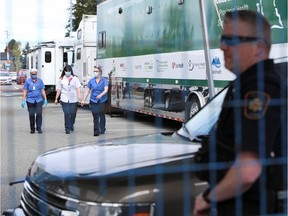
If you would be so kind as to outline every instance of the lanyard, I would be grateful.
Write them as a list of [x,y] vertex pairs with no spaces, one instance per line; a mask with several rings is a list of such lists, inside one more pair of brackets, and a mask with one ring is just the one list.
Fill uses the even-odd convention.
[[72,76],[70,79],[69,77],[68,84],[69,86],[73,78]]

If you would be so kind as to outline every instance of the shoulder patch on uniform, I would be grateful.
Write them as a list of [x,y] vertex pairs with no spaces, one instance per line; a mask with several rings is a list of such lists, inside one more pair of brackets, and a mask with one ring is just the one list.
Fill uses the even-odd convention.
[[245,100],[244,115],[247,119],[256,120],[257,120],[263,117],[266,112],[271,99],[270,95],[264,92],[254,91],[250,91],[245,95],[244,100]]

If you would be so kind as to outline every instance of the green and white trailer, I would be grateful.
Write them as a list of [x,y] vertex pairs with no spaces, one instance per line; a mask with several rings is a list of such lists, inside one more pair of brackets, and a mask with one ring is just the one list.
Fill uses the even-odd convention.
[[[224,67],[224,62],[219,40],[222,29],[223,17],[226,11],[244,9],[257,10],[266,16],[272,24],[273,42],[271,57],[278,61],[287,61],[287,1],[281,0],[210,0],[204,1],[190,0],[107,0],[97,6],[97,41],[97,64],[103,67],[104,75],[109,76],[111,88],[111,107],[157,116],[183,122],[196,113],[207,101],[211,92],[216,93],[236,77],[228,70]],[[209,80],[207,74],[212,74],[212,90],[208,88]],[[206,41],[210,58],[207,58],[204,51]],[[202,27],[206,27],[207,39]],[[201,9],[205,12],[204,21]]]

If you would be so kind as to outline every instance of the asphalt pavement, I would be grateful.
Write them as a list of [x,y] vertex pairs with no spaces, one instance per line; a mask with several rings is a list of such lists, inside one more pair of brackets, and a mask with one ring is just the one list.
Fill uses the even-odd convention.
[[9,183],[16,181],[20,181],[24,179],[32,162],[39,154],[55,148],[87,143],[93,142],[97,144],[99,140],[129,136],[156,133],[166,131],[176,131],[180,124],[174,122],[146,116],[135,116],[129,117],[121,115],[115,115],[112,117],[106,114],[106,133],[97,137],[93,137],[93,122],[91,113],[89,107],[79,107],[77,114],[74,133],[65,134],[64,125],[64,115],[60,104],[56,105],[50,99],[47,106],[43,108],[43,119],[42,134],[30,134],[27,106],[23,109],[21,106],[22,86],[14,84],[11,86],[0,86],[1,126],[1,146],[0,144],[1,158],[1,213],[5,210],[19,205],[20,198],[23,187],[22,182],[9,187]]

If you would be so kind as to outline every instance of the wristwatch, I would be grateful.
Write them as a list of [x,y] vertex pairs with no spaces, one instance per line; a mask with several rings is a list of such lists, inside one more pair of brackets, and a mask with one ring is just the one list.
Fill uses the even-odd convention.
[[211,189],[209,187],[202,195],[203,199],[209,204],[211,203],[211,201],[208,197],[208,196],[210,193]]

